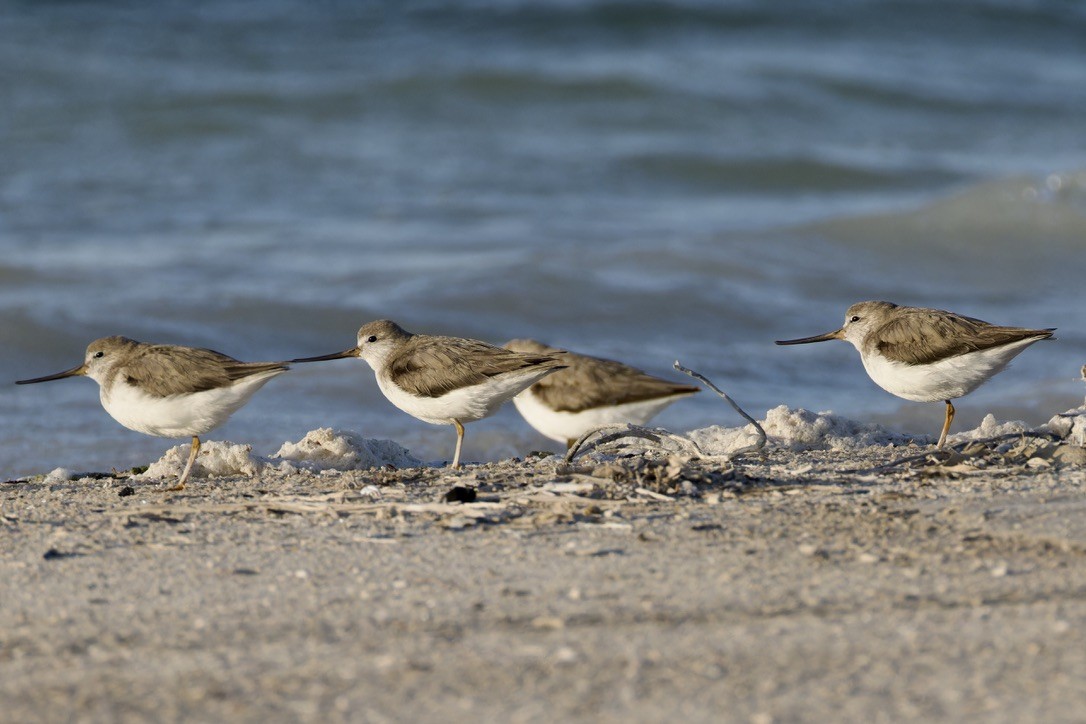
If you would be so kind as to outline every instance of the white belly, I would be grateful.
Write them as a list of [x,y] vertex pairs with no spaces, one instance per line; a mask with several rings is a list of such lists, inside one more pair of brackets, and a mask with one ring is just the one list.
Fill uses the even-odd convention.
[[556,411],[545,405],[528,389],[513,398],[514,404],[521,415],[532,427],[543,435],[564,444],[570,440],[575,440],[591,430],[610,425],[627,423],[642,426],[666,407],[684,395],[677,395],[617,405],[599,407],[577,412]]
[[119,377],[108,391],[103,387],[100,392],[100,399],[105,410],[120,424],[134,431],[161,437],[186,437],[205,433],[222,424],[268,381],[285,370],[274,370],[242,379],[227,387],[168,397],[157,397],[145,394],[137,387],[126,383]]
[[409,394],[398,387],[385,375],[377,374],[378,386],[389,401],[405,412],[428,423],[452,425],[454,420],[464,423],[481,419],[494,413],[506,402],[522,390],[539,380],[552,370],[532,370],[526,373],[516,374],[509,373],[490,378],[485,382],[451,391],[439,397],[420,397]]
[[973,391],[991,377],[1006,367],[1011,360],[1037,339],[1029,339],[996,348],[967,353],[924,365],[912,365],[891,361],[881,356],[864,355],[862,359],[865,369],[874,382],[890,393],[908,400],[926,402],[956,399]]

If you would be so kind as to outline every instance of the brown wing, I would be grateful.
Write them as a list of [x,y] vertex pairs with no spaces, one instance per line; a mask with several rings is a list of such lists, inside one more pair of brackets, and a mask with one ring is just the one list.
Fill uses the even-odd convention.
[[476,340],[446,337],[433,337],[418,335],[410,338],[401,351],[389,360],[389,374],[398,386],[410,393],[425,397],[439,397],[453,390],[482,383],[497,375],[534,368],[558,369],[564,365],[551,356],[517,353]]
[[973,318],[939,310],[916,308],[898,316],[873,332],[870,339],[877,340],[874,347],[887,358],[912,365],[929,363],[941,359],[1032,338],[1046,338],[1052,336],[1053,329],[1032,329],[998,326]]
[[244,363],[214,350],[168,345],[144,345],[137,355],[116,373],[130,384],[140,384],[144,391],[153,396],[164,397],[201,391],[225,386],[249,376],[276,370],[286,371],[288,367],[282,363]]
[[642,401],[680,394],[688,394],[700,391],[698,387],[671,382],[648,374],[638,369],[616,361],[575,354],[567,352],[556,354],[569,367],[544,378],[531,387],[532,392],[549,407],[557,411],[577,412],[598,407]]

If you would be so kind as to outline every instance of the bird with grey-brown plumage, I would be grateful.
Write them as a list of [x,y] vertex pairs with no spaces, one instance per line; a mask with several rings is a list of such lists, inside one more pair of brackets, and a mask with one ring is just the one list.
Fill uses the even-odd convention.
[[487,417],[523,389],[564,366],[563,362],[550,355],[518,353],[477,340],[454,337],[412,334],[390,320],[379,320],[363,325],[358,331],[356,345],[344,351],[322,356],[295,359],[291,362],[310,362],[352,357],[363,358],[374,371],[378,385],[385,397],[397,407],[420,420],[436,425],[453,425],[458,432],[452,467],[459,467],[464,434],[463,424]]
[[852,305],[846,312],[844,326],[835,331],[811,337],[779,341],[778,345],[804,344],[838,339],[850,342],[860,352],[863,365],[872,380],[886,391],[908,400],[927,402],[943,400],[946,405],[945,421],[936,447],[943,448],[955,411],[951,401],[968,394],[1007,366],[1014,357],[1036,342],[1053,337],[1054,328],[1035,329],[994,325],[978,319],[943,310],[903,306],[883,301],[867,301]]
[[549,355],[562,361],[567,368],[545,377],[512,398],[517,410],[532,427],[548,438],[570,445],[588,431],[615,424],[642,425],[675,401],[698,392],[698,387],[665,380],[618,361],[574,353],[529,339],[518,339],[506,343],[505,347],[516,352]]
[[119,424],[138,432],[159,437],[192,437],[192,444],[188,460],[174,490],[184,489],[200,448],[199,436],[221,425],[270,379],[286,371],[288,367],[282,362],[245,363],[213,350],[174,345],[142,343],[122,336],[112,336],[96,340],[89,345],[82,365],[53,375],[18,381],[17,384],[31,384],[77,376],[87,376],[99,383],[101,404]]

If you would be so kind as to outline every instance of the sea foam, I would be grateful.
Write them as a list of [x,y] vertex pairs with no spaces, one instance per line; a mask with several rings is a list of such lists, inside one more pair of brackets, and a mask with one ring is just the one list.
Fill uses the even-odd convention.
[[[863,423],[828,412],[812,412],[802,408],[794,409],[781,405],[768,411],[764,420],[760,421],[771,446],[795,451],[814,450],[853,450],[874,445],[902,445],[918,438],[893,431],[880,425]],[[691,431],[687,434],[708,454],[727,455],[757,442],[757,433],[751,425],[733,428],[714,426]]]
[[[192,473],[197,477],[255,476],[270,470],[286,473],[302,471],[317,472],[325,470],[361,470],[392,465],[396,467],[416,467],[423,464],[406,449],[393,441],[365,438],[353,432],[322,428],[308,432],[299,442],[285,442],[273,456],[265,457],[254,454],[250,445],[216,441],[203,442]],[[167,479],[179,476],[190,454],[190,445],[182,444],[169,449],[161,458],[150,465],[146,471],[133,477],[140,479]]]

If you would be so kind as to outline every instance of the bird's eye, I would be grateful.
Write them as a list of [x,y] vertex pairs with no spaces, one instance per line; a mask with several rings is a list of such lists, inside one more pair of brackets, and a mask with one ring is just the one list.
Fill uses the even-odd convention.
[[377,336],[373,335],[372,335],[368,337],[366,341],[369,343],[372,343],[377,341]]
[[855,315],[851,317],[849,321],[853,323],[860,321],[860,317]]
[[102,351],[97,351],[92,357],[96,359],[104,357],[104,352]]

